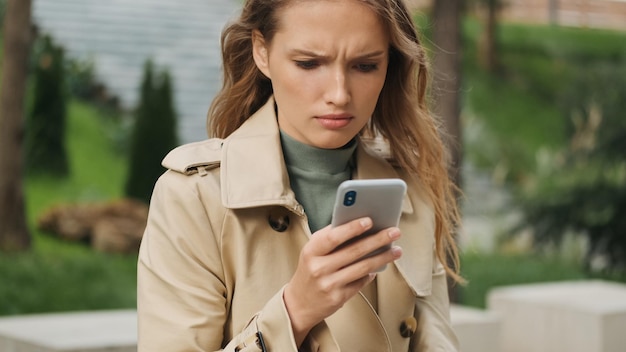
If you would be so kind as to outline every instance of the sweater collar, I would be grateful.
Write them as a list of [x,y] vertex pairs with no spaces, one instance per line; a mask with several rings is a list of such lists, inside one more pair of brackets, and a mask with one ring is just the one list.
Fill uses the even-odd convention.
[[345,147],[334,149],[325,149],[314,147],[298,141],[290,136],[281,129],[280,132],[281,143],[285,161],[288,166],[305,171],[328,174],[337,174],[345,171],[348,164],[356,148],[356,140],[352,140]]

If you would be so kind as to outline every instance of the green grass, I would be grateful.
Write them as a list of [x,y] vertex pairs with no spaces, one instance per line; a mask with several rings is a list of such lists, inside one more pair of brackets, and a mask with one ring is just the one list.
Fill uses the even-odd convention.
[[477,42],[481,29],[477,21],[470,19],[464,22],[463,81],[463,117],[467,128],[476,123],[483,125],[483,133],[467,140],[466,149],[467,158],[484,169],[506,168],[510,180],[517,181],[534,172],[537,153],[543,149],[556,150],[567,145],[569,109],[566,95],[576,77],[591,66],[602,64],[626,65],[626,33],[610,31],[546,26],[533,26],[506,24],[500,24],[498,38],[500,67],[496,73],[487,73],[477,65]]
[[626,37],[626,32],[597,29],[549,26],[530,26],[515,24],[507,24],[501,27],[500,38],[505,50],[509,48],[520,53],[527,53],[531,51],[542,51],[558,59],[589,60],[620,61],[626,53],[626,48],[623,44]]
[[63,243],[49,239],[37,238],[32,252],[20,254],[3,254],[0,260],[0,274],[3,283],[0,287],[0,315],[79,310],[92,310],[114,308],[135,308],[135,267],[136,257],[132,256],[109,255],[92,252],[79,245]]
[[28,222],[33,234],[33,248],[28,252],[11,254],[3,253],[0,257],[0,276],[2,280],[0,287],[0,315],[76,310],[131,308],[136,305],[136,255],[114,255],[95,252],[85,245],[66,242],[42,233],[36,229],[36,220],[40,214],[56,204],[67,203],[102,201],[121,197],[126,171],[126,161],[118,146],[112,143],[114,135],[120,133],[120,128],[114,117],[79,102],[73,101],[69,104],[67,144],[71,167],[71,175],[65,179],[57,179],[49,177],[28,177],[25,181]]
[[481,254],[464,254],[462,260],[462,269],[464,277],[468,281],[467,285],[460,289],[460,296],[463,304],[480,308],[485,308],[487,295],[490,289],[501,286],[538,282],[570,280],[582,279],[586,277],[576,263],[568,262],[554,258],[542,257],[538,255],[514,255],[479,253]]
[[121,149],[112,144],[113,135],[120,133],[116,118],[108,115],[83,103],[73,101],[69,106],[67,126],[67,148],[70,160],[70,176],[65,179],[60,179],[44,176],[27,177],[26,183],[28,206],[28,212],[31,221],[45,209],[60,202],[79,202],[104,200],[122,196],[123,185],[126,175],[126,166],[125,157],[121,154]]
[[[484,134],[479,136],[476,140],[468,139],[467,152],[470,159],[477,166],[489,169],[504,163],[513,175],[521,175],[534,169],[535,155],[541,148],[556,148],[566,143],[564,122],[560,115],[560,111],[552,104],[545,104],[540,98],[512,85],[506,81],[492,77],[481,72],[467,72],[465,78],[467,82],[465,86],[464,120],[465,124],[480,123],[486,126],[487,139]],[[491,141],[495,147],[489,148],[486,139]]]
[[459,288],[460,300],[462,304],[479,308],[485,308],[489,291],[495,287],[522,284],[572,280],[585,280],[596,279],[621,282],[626,283],[626,273],[614,274],[589,273],[584,271],[579,263],[567,259],[559,258],[553,255],[527,254],[479,253],[465,253],[462,257],[462,274],[468,282],[466,286]]

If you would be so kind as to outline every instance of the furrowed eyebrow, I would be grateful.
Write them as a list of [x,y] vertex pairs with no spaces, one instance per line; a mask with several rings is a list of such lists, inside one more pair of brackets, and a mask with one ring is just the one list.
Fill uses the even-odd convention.
[[[328,58],[330,56],[308,50],[300,49],[294,49],[289,52],[293,55],[299,55],[317,58],[324,59]],[[364,59],[377,58],[384,55],[387,52],[380,50],[382,51],[377,51],[357,56],[352,60],[360,60]]]
[[355,58],[355,60],[377,58],[384,55],[387,52],[383,51],[377,51],[375,52],[367,53],[363,55],[361,55]]
[[294,49],[289,52],[293,55],[300,55],[309,57],[322,58],[320,59],[328,58],[328,56],[326,55],[307,50],[301,49]]

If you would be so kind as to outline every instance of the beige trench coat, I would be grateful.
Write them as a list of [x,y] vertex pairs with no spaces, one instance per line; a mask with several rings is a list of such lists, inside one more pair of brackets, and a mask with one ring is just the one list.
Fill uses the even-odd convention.
[[[307,219],[290,186],[281,148],[273,101],[271,100],[228,138],[210,140],[181,146],[167,155],[162,164],[169,169],[156,183],[138,262],[138,347],[140,352],[217,351],[260,351],[262,341],[267,352],[297,352],[288,315],[282,299],[283,289],[295,271],[300,251],[310,236]],[[353,297],[340,310],[313,329],[301,349],[308,351],[457,351],[457,340],[450,326],[446,279],[442,267],[434,257],[434,223],[432,209],[424,202],[418,186],[405,178],[410,187],[404,202],[400,228],[404,236],[396,243],[403,248],[403,257],[376,276],[376,312],[362,294]],[[355,178],[403,177],[383,159],[359,145]],[[405,324],[411,316],[422,317],[416,333]]]

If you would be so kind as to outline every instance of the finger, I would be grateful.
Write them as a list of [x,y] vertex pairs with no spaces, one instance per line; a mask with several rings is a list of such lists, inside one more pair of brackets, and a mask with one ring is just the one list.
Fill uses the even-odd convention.
[[343,246],[332,254],[335,258],[337,266],[338,265],[337,269],[344,267],[353,263],[360,259],[377,254],[391,248],[391,244],[401,236],[400,229],[393,227],[378,232],[378,233],[366,236],[344,246]]
[[366,286],[371,283],[375,279],[377,275],[375,273],[371,273],[364,276],[347,284],[345,287],[346,292],[348,297],[351,297],[355,295]]
[[392,246],[392,247],[376,255],[359,260],[348,265],[343,268],[335,274],[339,276],[335,279],[348,283],[378,271],[382,267],[400,258],[402,254],[402,249],[398,246]]
[[333,228],[330,225],[313,234],[311,240],[316,242],[316,255],[326,255],[336,250],[341,245],[347,241],[360,235],[372,227],[372,221],[368,216],[363,218],[356,219],[347,223]]

